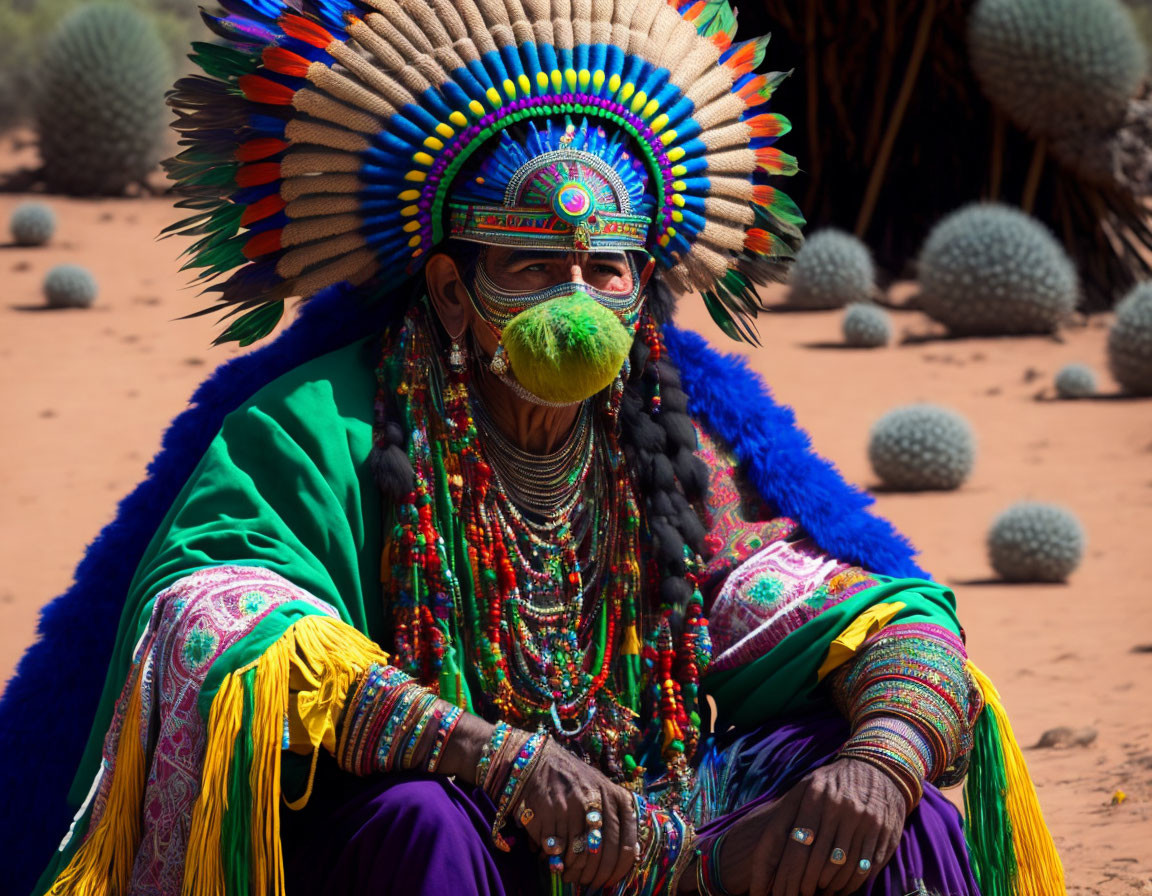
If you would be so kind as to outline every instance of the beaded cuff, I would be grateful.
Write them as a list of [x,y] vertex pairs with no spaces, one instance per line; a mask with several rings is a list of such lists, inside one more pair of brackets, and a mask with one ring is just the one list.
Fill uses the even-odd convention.
[[954,783],[961,778],[972,743],[972,725],[979,708],[971,696],[971,687],[965,668],[966,655],[962,643],[946,629],[930,624],[897,624],[884,629],[867,641],[855,661],[833,674],[831,684],[833,701],[851,722],[853,734],[839,753],[873,763],[893,776],[913,808],[921,796],[923,782]]

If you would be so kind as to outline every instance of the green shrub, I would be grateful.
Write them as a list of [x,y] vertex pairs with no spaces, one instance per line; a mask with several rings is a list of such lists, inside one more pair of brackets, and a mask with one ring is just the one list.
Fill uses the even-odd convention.
[[10,232],[15,243],[22,246],[40,246],[48,242],[55,232],[56,218],[51,208],[41,203],[30,202],[19,205],[13,212],[9,222]]
[[77,195],[122,193],[129,185],[143,181],[158,165],[167,119],[163,97],[172,76],[168,53],[150,19],[129,7],[99,3],[79,9],[65,19],[46,46],[40,65],[35,98],[35,111],[46,184],[50,190]]
[[951,333],[963,335],[983,334],[987,335],[1053,333],[1074,309],[1079,295],[1076,271],[1061,246],[1042,224],[1013,207],[990,203],[975,203],[956,211],[935,226],[924,243],[918,262],[922,309],[946,326]]
[[68,308],[72,307],[85,308],[91,306],[95,300],[98,289],[96,280],[87,269],[76,265],[66,264],[55,267],[49,271],[44,280],[43,289],[48,306],[55,308]]
[[856,347],[872,348],[886,346],[891,339],[892,329],[889,315],[878,306],[867,303],[854,303],[848,306],[842,319],[842,331],[846,344]]
[[789,276],[790,300],[795,305],[813,309],[825,309],[840,308],[852,303],[868,301],[874,290],[875,272],[870,252],[864,244],[849,234],[833,229],[824,229],[807,238],[797,254]]
[[934,404],[915,404],[891,410],[872,427],[868,447],[868,456],[875,473],[887,487],[907,491],[956,489],[967,479],[975,462],[975,441],[970,425],[961,415]]
[[1108,336],[1108,357],[1111,373],[1118,383],[1127,391],[1140,395],[1152,395],[1152,281],[1136,285],[1116,306],[1116,315]]
[[993,523],[987,535],[988,556],[993,569],[1003,578],[1009,581],[1062,582],[1077,568],[1083,556],[1085,541],[1083,528],[1075,516],[1065,509],[1052,505],[1033,502],[1021,502],[1005,510]]
[[1095,373],[1091,368],[1084,364],[1078,363],[1071,363],[1060,369],[1055,378],[1055,387],[1059,397],[1067,399],[1083,398],[1095,395],[1097,391],[1097,385]]

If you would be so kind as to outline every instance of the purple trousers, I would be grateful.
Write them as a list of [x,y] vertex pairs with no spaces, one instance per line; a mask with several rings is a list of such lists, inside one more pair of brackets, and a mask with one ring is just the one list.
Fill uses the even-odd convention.
[[[399,774],[361,780],[342,773],[330,762],[322,763],[309,805],[299,812],[282,809],[282,837],[288,893],[293,896],[540,896],[548,892],[541,863],[521,835],[509,854],[493,849],[488,834],[495,809],[485,795],[438,776]],[[720,737],[703,763],[710,768],[727,767],[725,793],[718,795],[724,814],[701,830],[718,831],[755,805],[778,798],[810,771],[830,761],[850,732],[838,716],[821,713],[773,723],[739,737]],[[938,896],[980,896],[968,858],[958,810],[934,787],[926,784],[923,800],[908,817],[898,851],[876,878],[859,891],[867,896]]]

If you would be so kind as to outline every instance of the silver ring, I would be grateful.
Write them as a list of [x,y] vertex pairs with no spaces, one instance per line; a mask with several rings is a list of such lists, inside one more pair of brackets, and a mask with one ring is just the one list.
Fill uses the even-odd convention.
[[833,864],[838,865],[844,865],[846,861],[846,854],[844,850],[838,847],[833,849],[828,860]]
[[576,855],[583,853],[586,847],[585,838],[583,835],[577,837],[572,841],[571,848],[572,853]]
[[872,868],[872,862],[866,858],[861,858],[858,863],[858,873],[865,874]]
[[797,827],[792,829],[790,836],[793,840],[802,845],[807,846],[811,845],[814,841],[815,837],[815,832],[811,829],[801,827]]

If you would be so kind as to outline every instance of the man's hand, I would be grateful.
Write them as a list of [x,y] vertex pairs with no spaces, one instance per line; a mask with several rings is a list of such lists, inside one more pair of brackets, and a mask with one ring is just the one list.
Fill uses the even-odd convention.
[[[636,859],[637,827],[632,795],[598,771],[549,740],[508,820],[514,823],[519,819],[522,805],[532,810],[533,816],[525,827],[532,840],[543,849],[548,837],[556,837],[563,850],[565,881],[598,888],[618,882],[631,871]],[[578,853],[573,849],[578,838],[586,837],[589,829],[586,820],[587,808],[599,804],[602,818],[602,849],[594,856],[586,847]]]
[[[751,896],[836,896],[853,892],[878,873],[894,853],[902,832],[906,814],[905,799],[894,781],[876,767],[845,757],[813,771],[779,800],[758,809],[741,819],[725,837],[720,862],[721,883],[732,893],[749,892]],[[791,833],[798,828],[813,832],[807,845],[792,838]],[[835,849],[843,852],[843,863],[837,864],[831,860]],[[863,873],[858,863],[866,858],[872,865]]]

